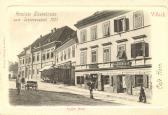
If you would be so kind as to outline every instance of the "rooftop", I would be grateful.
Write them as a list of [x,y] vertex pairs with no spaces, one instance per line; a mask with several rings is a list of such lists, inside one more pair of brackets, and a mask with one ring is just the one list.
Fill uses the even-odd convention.
[[78,21],[74,26],[78,28],[79,28],[85,25],[89,24],[93,22],[95,22],[102,19],[106,19],[108,17],[112,17],[110,18],[115,17],[122,14],[129,12],[130,11],[124,10],[113,10],[115,11],[109,10],[105,10],[103,11],[98,11],[96,12],[92,15],[88,17]]

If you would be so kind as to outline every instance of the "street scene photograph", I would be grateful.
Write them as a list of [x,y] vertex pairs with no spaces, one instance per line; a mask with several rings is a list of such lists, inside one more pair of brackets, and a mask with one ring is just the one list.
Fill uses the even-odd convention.
[[9,97],[9,104],[13,106],[147,106],[151,105],[152,95],[152,67],[151,44],[151,25],[149,12],[142,10],[93,10],[83,10],[79,11],[73,10],[54,10],[54,8],[43,9],[27,8],[22,9],[15,7],[11,7],[9,10],[10,25],[9,23],[9,57],[8,61]]

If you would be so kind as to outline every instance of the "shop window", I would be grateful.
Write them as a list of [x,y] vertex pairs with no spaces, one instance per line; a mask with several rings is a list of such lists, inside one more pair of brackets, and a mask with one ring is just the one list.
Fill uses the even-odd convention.
[[133,58],[137,58],[135,57],[141,56],[148,57],[149,55],[149,47],[148,43],[140,42],[141,43],[137,43],[131,44],[131,57]]
[[114,20],[114,32],[119,32],[128,31],[129,29],[129,19],[127,18],[122,18]]
[[97,37],[97,26],[94,26],[90,28],[91,40],[95,40]]
[[104,76],[104,83],[105,85],[110,83],[109,78],[109,76]]
[[135,87],[138,87],[142,85],[143,87],[143,75],[135,75]]
[[133,19],[134,29],[136,29],[144,26],[144,20],[143,11],[137,11],[133,13]]
[[110,35],[110,21],[103,23],[103,29],[102,27],[103,33],[103,37],[111,36]]
[[77,84],[84,84],[84,76],[77,76]]
[[80,39],[81,37],[80,41],[81,43],[86,42],[87,38],[87,33],[86,29],[85,29],[81,31],[80,34]]
[[117,49],[117,57],[119,60],[122,59],[127,59],[126,50],[126,45],[124,43],[123,45],[119,45]]

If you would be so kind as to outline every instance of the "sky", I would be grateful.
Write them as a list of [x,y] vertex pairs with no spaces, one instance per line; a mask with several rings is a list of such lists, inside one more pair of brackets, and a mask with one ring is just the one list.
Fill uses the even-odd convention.
[[[10,7],[8,10],[8,36],[7,46],[8,44],[8,61],[13,61],[11,62],[18,61],[17,55],[24,50],[22,49],[29,45],[34,41],[40,37],[40,35],[44,35],[50,32],[54,28],[58,28],[62,27],[66,25],[70,27],[75,30],[77,29],[74,25],[76,22],[93,14],[96,11],[85,10],[81,10],[79,11],[75,9],[68,10],[56,8],[49,8],[23,7]],[[55,15],[53,16],[54,15],[46,16],[47,15],[39,16],[34,16],[35,11],[36,12],[43,13],[51,13]],[[44,21],[25,21],[25,19],[44,19]],[[52,22],[51,20],[52,17]]]

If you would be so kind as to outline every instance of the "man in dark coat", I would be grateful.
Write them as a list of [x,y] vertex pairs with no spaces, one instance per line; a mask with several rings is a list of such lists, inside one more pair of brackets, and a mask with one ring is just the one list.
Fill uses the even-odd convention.
[[93,81],[90,81],[90,83],[89,81],[87,85],[89,86],[90,96],[90,98],[93,99],[94,98],[93,95],[93,90],[95,85]]
[[146,97],[145,92],[142,85],[141,86],[140,91],[139,102],[143,102],[143,100],[145,104],[146,102]]

